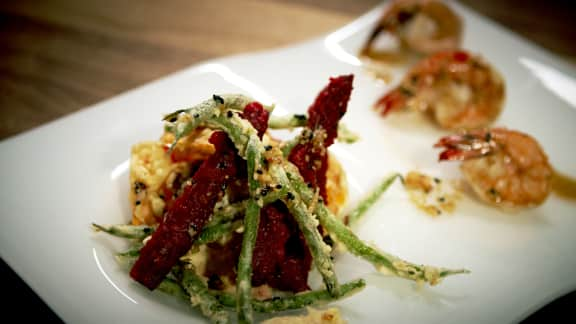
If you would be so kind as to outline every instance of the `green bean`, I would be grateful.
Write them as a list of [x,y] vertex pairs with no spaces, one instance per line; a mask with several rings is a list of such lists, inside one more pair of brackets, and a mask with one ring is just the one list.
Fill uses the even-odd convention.
[[284,173],[282,168],[277,168],[271,175],[284,185],[289,190],[287,194],[282,200],[288,208],[299,226],[301,230],[312,255],[315,266],[322,276],[325,284],[328,291],[336,297],[339,287],[335,273],[333,262],[330,255],[331,251],[331,247],[324,242],[321,235],[318,230],[318,221],[308,208],[300,196],[299,191],[291,187],[289,183],[288,176]]
[[180,299],[187,300],[189,300],[189,296],[184,289],[177,281],[172,279],[166,278],[160,284],[157,288],[157,290]]
[[[218,97],[224,101],[224,104],[219,100],[209,99],[198,105],[186,110],[181,110],[168,115],[165,119],[173,119],[177,117],[173,124],[176,130],[176,137],[178,138],[187,135],[197,127],[202,125],[225,131],[233,142],[238,151],[238,153],[243,159],[247,160],[246,153],[246,148],[251,137],[258,133],[249,122],[236,114],[230,113],[224,113],[223,109],[243,110],[246,103],[253,101],[241,95],[230,95]],[[255,143],[259,154],[263,155],[265,151],[263,145],[259,139]],[[234,100],[234,104],[228,102]],[[244,103],[244,107],[239,105]]]
[[137,258],[140,254],[141,245],[140,247],[131,249],[124,252],[117,253],[116,256],[119,257],[123,258],[124,257],[129,258],[133,257]]
[[[313,257],[315,265],[321,274],[328,290],[332,293],[336,294],[338,289],[338,285],[334,270],[333,262],[330,257],[330,247],[324,243],[320,234],[314,224],[318,225],[315,217],[308,212],[307,208],[298,196],[297,191],[290,192],[290,184],[283,168],[278,163],[274,163],[269,166],[270,173],[277,183],[287,190],[294,199],[283,199],[291,211],[305,237]],[[213,126],[226,131],[238,150],[240,155],[245,151],[246,144],[241,132],[238,132],[239,129],[245,129],[249,127],[240,120],[233,118],[217,117],[211,120]],[[262,142],[258,141],[253,145],[263,154],[265,150]],[[280,151],[275,154],[280,154]],[[249,161],[251,160],[244,157]]]
[[327,290],[319,290],[300,293],[289,297],[279,298],[274,298],[270,300],[260,301],[255,301],[254,305],[254,309],[259,312],[265,313],[276,312],[285,310],[301,308],[307,306],[318,305],[329,302],[348,297],[362,290],[365,286],[365,281],[362,279],[358,279],[351,282],[341,285],[337,295],[333,296],[331,292]]
[[286,198],[282,200],[286,205],[297,222],[303,234],[307,244],[313,257],[314,264],[322,276],[327,289],[334,295],[337,295],[339,287],[335,273],[333,262],[330,255],[331,251],[331,247],[324,243],[322,237],[317,228],[319,222],[314,215],[310,213],[298,194],[293,194],[293,196]]
[[256,243],[261,207],[258,201],[258,190],[261,186],[258,180],[258,171],[262,172],[260,163],[261,159],[261,153],[258,149],[259,138],[255,135],[252,135],[248,143],[246,156],[247,160],[247,166],[248,182],[250,194],[244,220],[244,228],[243,239],[237,269],[237,284],[236,288],[238,320],[239,323],[253,323],[251,296],[252,260],[254,247]]
[[199,124],[190,126],[194,128],[202,122],[201,120],[210,117],[214,110],[221,109],[229,109],[242,111],[246,105],[254,101],[252,98],[241,94],[226,94],[222,95],[213,95],[213,97],[189,108],[177,110],[169,114],[165,115],[163,119],[164,121],[175,122],[175,119],[182,113],[197,115],[195,117],[198,123]]
[[243,223],[240,219],[237,221],[232,221],[211,225],[204,227],[198,237],[194,243],[197,246],[217,241],[241,227]]
[[[358,279],[353,281],[342,284],[339,295],[334,298],[326,289],[320,290],[308,291],[288,296],[276,297],[265,300],[252,300],[252,307],[256,312],[263,313],[272,313],[303,308],[307,306],[318,306],[341,299],[349,297],[363,289],[366,285],[364,279]],[[181,299],[188,300],[189,296],[176,280],[168,279],[164,279],[158,289],[163,292]],[[215,290],[207,290],[219,303],[226,307],[235,308],[237,301],[235,295]]]
[[187,293],[191,296],[190,301],[193,306],[199,306],[202,313],[214,323],[229,323],[229,318],[228,314],[224,309],[220,302],[208,292],[208,289],[200,277],[195,273],[193,269],[184,269],[182,279],[182,284]]
[[[269,128],[274,129],[282,129],[298,127],[302,127],[307,126],[308,116],[303,114],[292,114],[294,115],[278,116],[271,116],[268,124]],[[354,133],[346,127],[344,123],[338,123],[338,133],[337,140],[341,142],[350,144],[355,142],[359,139],[358,135]]]
[[301,140],[300,136],[296,136],[295,138],[285,141],[281,144],[280,148],[284,157],[287,158],[294,147],[301,142]]
[[154,227],[145,225],[130,225],[126,224],[118,225],[108,225],[108,226],[92,223],[92,228],[96,231],[102,231],[114,236],[125,238],[134,239],[143,239],[153,233],[155,229]]
[[243,200],[238,202],[225,205],[221,205],[217,204],[215,208],[211,219],[208,225],[212,225],[220,223],[228,222],[235,219],[238,216],[242,214],[243,215],[247,205],[247,200]]
[[[412,280],[419,282],[425,282],[434,285],[438,283],[443,278],[450,275],[468,273],[470,272],[465,269],[457,269],[455,270],[424,265],[417,265],[401,259],[391,254],[380,251],[368,245],[362,241],[345,225],[334,216],[322,202],[315,204],[315,212],[319,219],[322,226],[332,235],[347,248],[349,252],[372,263],[378,271],[385,273],[391,273],[399,277]],[[307,186],[302,178],[298,173],[290,172],[291,177],[290,180],[295,190],[299,192],[301,196],[308,205],[313,204],[314,194]],[[290,164],[286,166],[287,170],[298,169],[294,166]]]
[[[340,293],[334,296],[325,289],[321,290],[309,291],[303,292],[293,295],[282,297],[276,297],[265,300],[252,300],[252,306],[255,311],[261,313],[271,313],[302,308],[308,306],[317,306],[351,296],[361,290],[365,287],[365,281],[361,278],[341,285]],[[236,303],[234,295],[218,291],[211,290],[210,293],[214,295],[225,307],[233,307]]]
[[171,150],[178,140],[189,133],[194,129],[210,119],[219,116],[224,110],[235,110],[242,111],[246,105],[254,101],[252,98],[238,94],[229,94],[225,95],[213,95],[213,98],[204,101],[199,104],[187,109],[178,110],[165,116],[163,120],[173,123],[173,129],[176,138],[171,148]]
[[[321,275],[327,290],[336,296],[338,293],[338,282],[334,268],[334,263],[330,256],[331,248],[324,241],[318,230],[318,221],[315,215],[311,213],[307,206],[301,197],[298,189],[291,186],[289,178],[292,175],[286,173],[282,167],[278,167],[271,170],[271,176],[288,189],[288,193],[281,199],[285,204],[296,221],[307,243],[313,258],[315,267]],[[298,172],[297,168],[293,171]]]
[[400,175],[398,172],[387,177],[366,197],[349,213],[347,217],[348,221],[348,226],[353,227],[358,221],[366,212],[367,210],[375,204],[382,195],[390,186]]
[[[236,147],[240,156],[248,162],[249,176],[250,199],[231,214],[221,218],[215,217],[211,225],[227,223],[246,205],[244,223],[245,229],[241,255],[239,260],[236,297],[217,297],[237,309],[239,322],[243,323],[252,321],[252,311],[270,311],[285,307],[301,307],[311,301],[305,298],[297,303],[270,301],[266,304],[251,299],[251,270],[252,255],[257,232],[260,209],[264,204],[280,198],[287,206],[294,217],[307,242],[316,267],[322,276],[326,287],[320,299],[335,298],[345,295],[345,285],[339,287],[334,271],[334,266],[330,256],[330,248],[323,241],[318,229],[318,222],[353,254],[370,262],[380,271],[386,271],[400,277],[434,285],[445,276],[467,272],[467,270],[454,270],[413,264],[387,253],[378,251],[360,240],[353,232],[333,216],[322,201],[316,201],[317,197],[305,183],[296,167],[283,158],[300,139],[283,144],[283,153],[278,147],[268,151],[256,135],[256,131],[249,122],[234,113],[225,112],[225,109],[241,110],[244,106],[231,108],[221,96],[187,111],[181,111],[171,115],[177,139],[184,136],[198,126],[204,126],[225,131]],[[368,209],[393,181],[393,177],[365,200],[352,214],[353,223]],[[271,125],[277,127],[292,127],[304,124],[305,119],[292,117],[281,120],[272,120]],[[273,195],[269,194],[265,197],[258,195],[265,186],[281,188],[274,199],[270,199]],[[255,176],[254,170],[268,162],[268,172],[261,177]],[[341,127],[338,132],[351,139],[346,129]],[[302,294],[293,296],[295,301],[298,296],[309,296]]]
[[130,269],[136,261],[139,255],[139,250],[136,254],[136,252],[132,253],[132,251],[128,251],[131,253],[120,253],[115,256],[117,262],[122,268],[126,269]]
[[306,126],[308,118],[307,115],[301,114],[291,114],[293,115],[277,116],[270,116],[268,124],[269,128],[274,129],[280,129],[298,127]]
[[[232,220],[236,219],[240,215],[244,215],[248,201],[249,200],[243,200],[238,202],[232,203],[225,206],[215,208],[214,213],[210,222],[208,226],[210,226],[221,223],[228,223]],[[274,186],[269,186],[266,195],[261,195],[262,205],[264,206],[275,201],[279,199],[286,194],[286,189],[281,186],[280,187]]]
[[[297,191],[289,192],[294,199],[282,199],[288,206],[302,231],[307,242],[314,260],[315,265],[321,274],[328,290],[335,295],[338,289],[338,285],[334,270],[334,266],[329,254],[331,250],[329,246],[324,243],[321,236],[316,227],[317,221],[315,217],[310,213],[305,205],[300,198]],[[206,120],[207,124],[214,128],[224,130],[235,145],[239,155],[249,162],[252,160],[247,157],[247,148],[249,139],[254,137],[256,130],[246,121],[235,115],[225,116],[215,114],[211,119]],[[283,168],[279,163],[272,163],[269,167],[272,178],[284,188],[289,190],[290,184]],[[253,149],[263,156],[266,151],[261,141],[257,139],[252,142]],[[267,154],[276,154],[275,158],[271,159],[282,161],[281,151],[271,151]],[[182,129],[187,126],[181,126]],[[245,286],[240,289],[246,289]]]

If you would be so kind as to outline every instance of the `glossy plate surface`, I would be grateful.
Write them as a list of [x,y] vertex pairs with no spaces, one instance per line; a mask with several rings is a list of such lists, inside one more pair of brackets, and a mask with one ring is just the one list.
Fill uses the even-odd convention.
[[[460,175],[455,164],[438,165],[432,143],[445,133],[426,124],[402,125],[381,119],[371,108],[372,103],[390,86],[374,80],[363,68],[355,56],[382,10],[382,5],[341,29],[312,41],[276,50],[213,60],[187,69],[0,143],[0,178],[4,187],[0,194],[0,255],[55,311],[64,321],[72,323],[190,323],[203,321],[197,311],[162,294],[151,293],[131,281],[115,262],[113,254],[123,248],[123,241],[91,232],[90,223],[121,223],[129,220],[127,162],[132,143],[158,138],[162,129],[161,116],[165,113],[200,102],[215,93],[242,92],[266,103],[277,103],[276,113],[304,112],[331,76],[354,73],[356,83],[344,122],[361,136],[361,141],[352,145],[336,144],[332,150],[342,162],[348,175],[351,206],[382,177],[392,172],[417,169],[442,178],[456,178]],[[512,323],[520,320],[554,298],[575,288],[576,203],[552,195],[542,207],[510,215],[486,206],[472,198],[463,199],[453,214],[432,218],[414,207],[398,183],[385,196],[368,214],[357,230],[360,237],[380,248],[414,262],[472,270],[472,274],[448,278],[440,286],[417,288],[413,282],[377,275],[367,263],[349,256],[337,259],[337,269],[341,281],[365,276],[369,285],[364,291],[337,304],[351,323]],[[576,109],[576,69],[466,9],[453,4],[465,22],[464,47],[483,56],[501,71],[507,83],[506,108],[495,124],[521,130],[539,139],[557,169],[576,178]]]

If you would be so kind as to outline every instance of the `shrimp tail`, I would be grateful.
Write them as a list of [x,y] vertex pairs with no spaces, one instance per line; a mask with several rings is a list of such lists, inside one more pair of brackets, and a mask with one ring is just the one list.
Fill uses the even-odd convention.
[[485,155],[486,154],[482,154],[478,151],[474,150],[470,150],[470,151],[458,149],[448,148],[440,153],[439,156],[439,161],[459,161],[480,157]]
[[485,131],[475,131],[462,134],[449,135],[441,138],[434,145],[435,148],[441,148],[446,149],[439,154],[439,161],[459,161],[482,157],[492,153],[495,149],[495,144],[491,137],[490,133]]
[[467,142],[469,141],[465,140],[465,136],[457,134],[453,134],[455,135],[451,135],[445,136],[439,139],[437,143],[433,144],[435,148],[442,148],[440,147],[449,148],[456,148],[460,146],[461,145],[469,143]]
[[402,87],[397,87],[382,97],[376,102],[375,106],[376,110],[379,110],[384,117],[389,113],[393,111],[397,111],[407,106],[407,101],[411,96],[411,92]]

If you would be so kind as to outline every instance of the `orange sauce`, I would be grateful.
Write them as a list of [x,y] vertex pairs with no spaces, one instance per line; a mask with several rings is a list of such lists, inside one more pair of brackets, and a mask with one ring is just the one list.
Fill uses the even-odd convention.
[[561,197],[567,199],[576,200],[576,179],[561,173],[554,169],[551,182],[552,187],[552,191]]

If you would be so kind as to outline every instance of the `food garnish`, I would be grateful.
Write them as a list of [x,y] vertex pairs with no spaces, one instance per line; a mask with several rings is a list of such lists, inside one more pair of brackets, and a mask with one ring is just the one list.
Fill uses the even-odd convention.
[[[164,197],[164,212],[155,225],[137,220],[131,225],[93,226],[97,230],[133,240],[131,249],[116,256],[124,263],[132,266],[130,276],[150,289],[157,289],[182,298],[186,298],[214,323],[225,323],[230,320],[228,310],[235,310],[240,324],[253,322],[253,312],[275,312],[312,306],[346,297],[361,290],[365,285],[363,278],[340,284],[336,274],[331,245],[336,241],[351,253],[371,263],[378,271],[418,282],[434,285],[449,275],[467,273],[464,269],[450,269],[414,264],[377,249],[359,239],[328,207],[339,195],[330,195],[327,176],[330,163],[328,148],[339,135],[339,121],[345,113],[352,89],[353,75],[330,78],[330,82],[320,93],[304,117],[293,116],[282,121],[268,121],[270,109],[243,95],[217,95],[191,108],[177,111],[166,116],[166,132],[172,134],[173,142],[166,147],[165,156],[172,156],[182,142],[199,140],[198,129],[211,130],[208,142],[214,147],[214,153],[199,161],[187,162],[188,171],[177,173],[171,187],[172,198]],[[267,133],[269,123],[303,128],[295,139],[281,142]],[[321,275],[324,286],[313,290],[307,282],[312,265]],[[188,159],[180,157],[171,163],[182,163]],[[156,188],[156,192],[163,192],[164,183]],[[370,196],[379,197],[385,188]]]
[[430,176],[421,172],[415,171],[409,171],[404,178],[404,185],[409,195],[411,201],[420,209],[432,216],[438,216],[447,213],[453,213],[457,202],[460,198],[460,192],[457,185],[452,181]]
[[349,212],[347,216],[344,219],[344,223],[350,227],[354,227],[369,209],[372,205],[376,203],[382,195],[394,182],[397,178],[401,178],[401,174],[397,173],[392,174],[392,175],[385,177],[383,181],[379,184],[365,197],[361,200],[353,210]]

